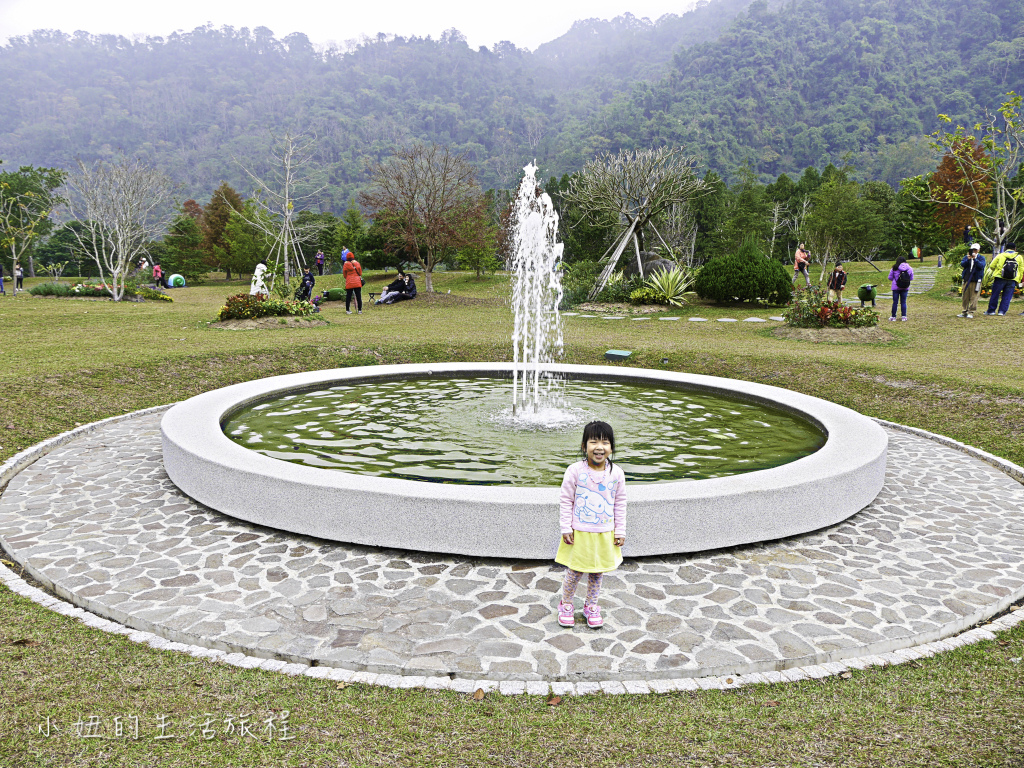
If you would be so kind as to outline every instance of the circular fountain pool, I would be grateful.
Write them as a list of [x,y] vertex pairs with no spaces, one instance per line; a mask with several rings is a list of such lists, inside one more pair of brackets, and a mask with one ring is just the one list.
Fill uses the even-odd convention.
[[[311,372],[248,382],[201,395],[170,408],[162,423],[165,468],[172,481],[192,498],[228,515],[271,527],[333,540],[406,549],[493,557],[546,558],[552,556],[558,540],[558,483],[581,431],[577,423],[555,438],[567,451],[548,468],[544,485],[499,483],[486,485],[437,482],[443,475],[410,479],[345,471],[346,457],[366,455],[345,453],[349,448],[376,448],[371,444],[341,446],[342,454],[320,461],[343,465],[342,470],[280,460],[246,447],[246,428],[235,443],[223,431],[239,431],[237,417],[247,410],[274,411],[278,406],[313,401],[323,392],[342,392],[340,408],[348,408],[343,392],[370,385],[378,392],[401,392],[403,386],[427,390],[484,381],[508,388],[512,369],[506,364],[451,364],[384,366]],[[784,389],[719,378],[629,368],[555,365],[548,368],[568,379],[567,391],[621,391],[622,386],[643,388],[650,409],[701,410],[687,407],[711,397],[742,417],[753,407],[802,427],[812,437],[803,456],[756,471],[698,480],[684,478],[695,445],[714,446],[710,441],[675,447],[672,436],[652,437],[644,428],[631,435],[631,416],[640,410],[634,402],[597,398],[578,408],[580,421],[595,417],[611,421],[622,436],[618,453],[634,474],[651,464],[673,465],[684,479],[660,477],[654,482],[630,482],[627,557],[703,550],[786,537],[835,524],[865,507],[881,489],[885,472],[886,436],[878,424],[848,409]],[[280,453],[309,452],[309,440],[329,441],[338,438],[307,411],[298,423],[318,422],[306,430],[289,430],[296,441]],[[775,451],[777,425],[766,419],[759,449],[737,460],[754,464]],[[403,450],[410,459],[401,466],[426,466],[416,452],[448,451],[412,437]],[[449,395],[440,400],[441,411],[474,421],[472,397],[462,404]],[[662,452],[657,462],[632,461],[629,443]],[[424,436],[439,429],[438,417],[424,417]],[[472,471],[499,475],[500,461]],[[512,442],[513,429],[497,424],[498,433]],[[363,401],[359,421],[373,417]],[[717,436],[736,434],[723,423]],[[619,420],[606,414],[621,408]]]
[[509,381],[491,377],[459,378],[340,384],[318,390],[285,394],[236,412],[224,424],[224,432],[237,443],[269,457],[300,464],[366,475],[432,482],[486,485],[540,486],[560,485],[566,466],[578,460],[582,425],[595,418],[610,422],[617,431],[616,459],[630,484],[705,479],[767,469],[810,455],[825,443],[825,434],[808,420],[763,404],[706,392],[669,387],[643,387],[616,381],[569,379],[558,390],[559,406],[515,417],[509,402]]

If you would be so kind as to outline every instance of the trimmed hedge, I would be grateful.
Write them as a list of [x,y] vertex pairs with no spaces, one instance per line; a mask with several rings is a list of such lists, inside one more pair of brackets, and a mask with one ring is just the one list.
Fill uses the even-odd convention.
[[759,253],[755,246],[747,242],[736,253],[713,258],[700,269],[694,282],[694,291],[703,299],[709,299],[718,303],[747,302],[779,306],[788,304],[792,295],[792,278],[784,265]]

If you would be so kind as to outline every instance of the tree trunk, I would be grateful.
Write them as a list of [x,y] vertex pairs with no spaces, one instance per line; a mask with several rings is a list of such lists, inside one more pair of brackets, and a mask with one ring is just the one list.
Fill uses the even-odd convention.
[[633,239],[634,247],[635,247],[638,271],[641,281],[645,279],[641,255],[641,249],[639,239],[634,232]]
[[34,263],[34,259],[31,253],[28,255],[29,269],[29,276],[33,278],[36,277]]
[[226,268],[225,270],[226,276],[226,281],[230,281],[231,279],[231,272],[230,268]]

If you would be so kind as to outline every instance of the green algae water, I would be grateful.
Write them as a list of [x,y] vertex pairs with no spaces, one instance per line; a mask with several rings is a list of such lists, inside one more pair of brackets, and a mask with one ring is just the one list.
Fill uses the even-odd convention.
[[359,474],[431,482],[482,485],[543,486],[560,485],[566,467],[578,458],[583,425],[596,418],[611,423],[616,434],[614,459],[631,483],[653,483],[721,477],[776,467],[813,453],[824,444],[826,436],[810,422],[785,412],[738,399],[678,389],[641,387],[607,381],[569,380],[559,383],[558,406],[514,417],[510,405],[510,381],[492,378],[428,378],[346,385],[286,395],[240,411],[225,422],[222,430],[236,443],[275,459]]

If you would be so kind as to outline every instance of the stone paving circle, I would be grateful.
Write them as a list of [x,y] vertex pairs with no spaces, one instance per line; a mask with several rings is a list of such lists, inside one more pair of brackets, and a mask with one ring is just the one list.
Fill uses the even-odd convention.
[[[171,485],[162,468],[159,424],[163,409],[152,409],[83,427],[23,452],[0,467],[0,545],[8,559],[73,606],[29,586],[1,567],[0,581],[53,609],[157,647],[293,674],[404,687],[499,690],[503,693],[620,693],[733,687],[740,684],[821,677],[849,668],[910,660],[994,635],[987,629],[965,630],[1005,610],[1024,595],[1024,469],[936,435],[882,422],[889,434],[889,468],[884,488],[872,505],[839,525],[790,539],[691,555],[629,559],[603,582],[604,628],[560,628],[554,618],[563,569],[548,561],[498,561],[361,547],[320,541],[242,523],[196,504]],[[1024,608],[996,620],[989,629],[1007,628],[1024,619]]]

